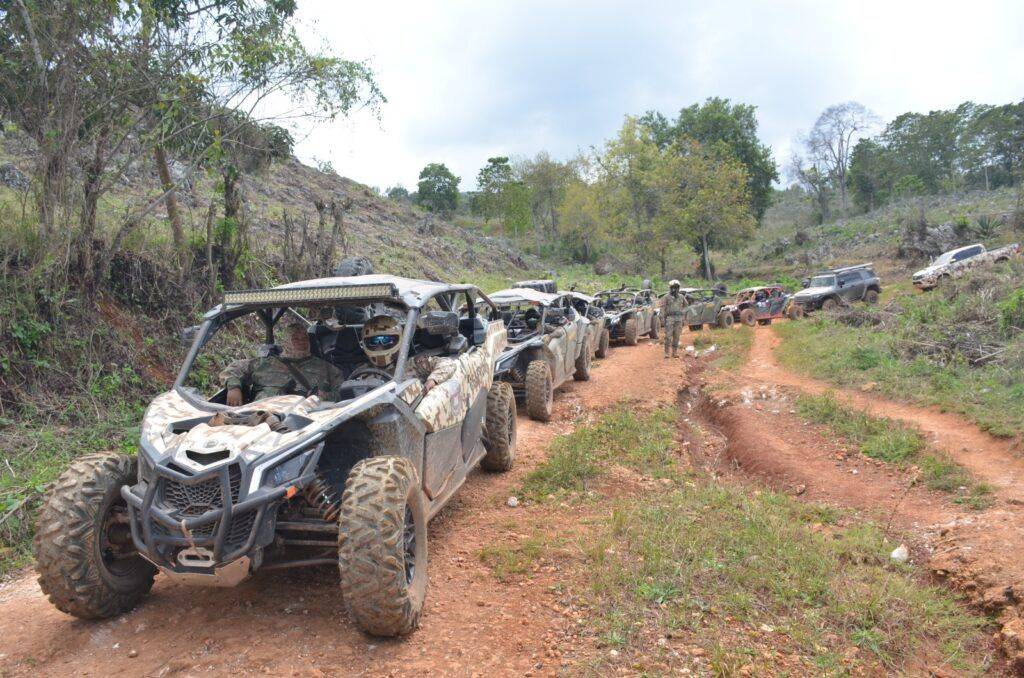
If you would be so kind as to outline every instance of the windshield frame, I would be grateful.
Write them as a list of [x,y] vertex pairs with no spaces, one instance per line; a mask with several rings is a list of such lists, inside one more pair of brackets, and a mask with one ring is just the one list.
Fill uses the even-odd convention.
[[[820,274],[812,277],[808,284],[808,288],[827,287],[835,287],[837,284],[837,278],[836,274]],[[817,284],[814,281],[822,280],[826,282]]]

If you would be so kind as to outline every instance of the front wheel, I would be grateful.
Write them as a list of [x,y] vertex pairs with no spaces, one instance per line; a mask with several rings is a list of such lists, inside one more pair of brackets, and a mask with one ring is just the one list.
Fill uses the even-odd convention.
[[525,385],[525,398],[528,416],[535,420],[545,422],[549,421],[553,413],[553,383],[550,368],[545,360],[534,360],[528,364]]
[[101,619],[131,610],[151,589],[156,569],[138,554],[131,538],[128,508],[120,493],[121,487],[137,480],[137,458],[108,452],[85,456],[76,461],[62,474],[51,488],[40,513],[34,542],[39,585],[53,605],[64,612],[83,619]]
[[756,323],[756,315],[754,309],[750,308],[744,308],[740,313],[740,321],[744,324],[753,327]]
[[719,314],[716,321],[717,328],[731,328],[734,322],[734,319],[732,313],[726,310],[722,310]]
[[591,374],[591,360],[592,358],[589,346],[583,346],[580,354],[575,363],[574,380],[579,381],[589,381]]
[[803,308],[800,305],[794,304],[788,308],[787,315],[790,321],[794,321],[803,318],[804,314]]
[[836,310],[839,305],[837,300],[833,297],[829,297],[822,302],[821,309],[826,312],[831,312]]
[[610,332],[608,329],[604,329],[601,335],[598,348],[595,356],[602,359],[607,357],[609,351],[610,341]]
[[407,634],[418,626],[425,599],[427,583],[427,517],[418,476],[412,464],[403,457],[383,456],[362,460],[350,471],[343,495],[339,529],[339,559],[341,586],[344,603],[353,621],[365,632],[377,636],[391,637]]

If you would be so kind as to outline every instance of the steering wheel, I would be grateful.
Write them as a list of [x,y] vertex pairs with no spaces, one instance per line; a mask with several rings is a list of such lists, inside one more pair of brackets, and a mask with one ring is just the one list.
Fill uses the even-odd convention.
[[393,375],[382,369],[369,366],[361,366],[355,370],[350,374],[348,379],[341,384],[338,388],[339,393],[343,393],[347,391],[351,392],[354,398],[364,394],[393,379]]

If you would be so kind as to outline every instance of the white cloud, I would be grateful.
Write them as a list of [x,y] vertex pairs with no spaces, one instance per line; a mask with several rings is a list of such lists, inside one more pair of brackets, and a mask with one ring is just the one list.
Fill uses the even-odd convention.
[[951,107],[964,100],[1003,103],[1024,98],[1024,5],[1018,2],[973,3],[876,1],[844,4],[813,2],[538,2],[412,2],[340,3],[323,0],[300,2],[300,16],[311,32],[350,58],[371,60],[387,99],[379,121],[364,111],[347,120],[305,129],[296,150],[303,159],[330,160],[339,173],[382,188],[398,183],[413,188],[419,169],[429,162],[444,162],[463,179],[462,189],[473,188],[476,172],[491,154],[530,155],[544,148],[560,158],[602,141],[614,132],[624,115],[654,108],[673,115],[680,107],[717,95],[758,106],[762,138],[775,149],[777,162],[784,166],[794,137],[811,126],[820,110],[838,101],[859,100],[887,120],[904,111]]

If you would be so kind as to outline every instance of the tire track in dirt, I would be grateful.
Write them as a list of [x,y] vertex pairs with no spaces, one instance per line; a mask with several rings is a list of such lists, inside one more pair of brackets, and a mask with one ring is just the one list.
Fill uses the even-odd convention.
[[[709,380],[729,394],[706,408],[711,419],[720,426],[728,441],[726,455],[743,473],[752,475],[781,490],[800,495],[804,499],[855,509],[895,531],[912,546],[914,560],[924,563],[931,573],[965,594],[974,605],[999,618],[1001,646],[1013,669],[1024,676],[1024,560],[1019,556],[1024,550],[1024,461],[1014,453],[1012,442],[993,437],[955,415],[884,399],[874,394],[839,388],[789,371],[778,363],[773,352],[781,339],[768,328],[757,329],[748,361],[737,373],[714,372]],[[955,504],[951,495],[928,490],[918,483],[913,469],[900,469],[849,451],[847,444],[822,427],[808,424],[797,416],[792,401],[798,393],[818,394],[832,391],[845,407],[909,423],[922,431],[934,450],[941,451],[994,488],[994,504],[982,512]]]
[[543,571],[515,584],[501,584],[477,556],[483,546],[521,535],[527,515],[554,526],[575,520],[557,506],[527,512],[504,505],[528,472],[541,463],[554,436],[571,431],[578,422],[628,396],[643,406],[673,403],[686,373],[685,360],[663,361],[659,347],[646,340],[636,347],[614,347],[608,358],[595,364],[591,382],[569,382],[556,395],[556,415],[548,425],[530,421],[520,412],[516,466],[508,474],[473,473],[459,493],[430,525],[429,588],[421,627],[409,637],[395,640],[374,639],[359,632],[345,615],[335,571],[331,568],[260,573],[234,589],[187,588],[158,576],[152,595],[132,612],[110,620],[85,623],[56,611],[43,597],[30,571],[0,588],[0,674],[64,676],[276,674],[306,676],[363,675],[556,675],[585,658],[593,647],[572,647],[570,627],[574,621],[551,594],[561,578],[557,570]]

